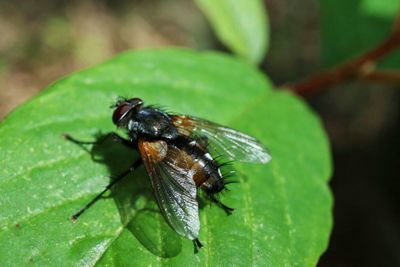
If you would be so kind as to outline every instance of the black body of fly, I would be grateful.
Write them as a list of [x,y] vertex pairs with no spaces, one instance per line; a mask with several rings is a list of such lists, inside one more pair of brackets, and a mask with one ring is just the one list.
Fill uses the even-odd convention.
[[[132,148],[137,149],[141,157],[134,162],[128,170],[122,173],[88,204],[71,217],[75,220],[101,197],[110,188],[128,174],[144,164],[150,180],[156,201],[164,218],[176,233],[194,241],[196,250],[202,246],[198,238],[200,227],[198,209],[197,190],[201,188],[209,199],[223,209],[229,215],[233,210],[219,201],[214,195],[225,188],[226,180],[221,171],[221,165],[215,160],[215,156],[221,155],[230,160],[236,160],[246,162],[267,163],[271,158],[265,147],[253,137],[227,127],[202,119],[185,115],[170,114],[151,106],[144,107],[141,99],[137,98],[117,100],[112,118],[116,126],[127,130],[129,138],[125,139],[113,132],[108,135]],[[66,134],[67,139],[79,144],[92,144],[96,142],[81,142]]]

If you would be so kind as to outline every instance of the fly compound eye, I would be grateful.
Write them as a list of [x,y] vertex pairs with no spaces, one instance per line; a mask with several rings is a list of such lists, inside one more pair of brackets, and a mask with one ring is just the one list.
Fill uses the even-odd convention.
[[132,106],[131,105],[127,103],[122,103],[124,104],[119,105],[115,110],[113,114],[112,119],[114,124],[118,125],[118,124],[129,112],[132,108]]

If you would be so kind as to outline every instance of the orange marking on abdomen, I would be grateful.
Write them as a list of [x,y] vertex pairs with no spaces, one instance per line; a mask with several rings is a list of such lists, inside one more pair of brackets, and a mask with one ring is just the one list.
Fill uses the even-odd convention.
[[202,165],[197,161],[195,161],[191,169],[194,173],[193,175],[193,179],[197,187],[201,186],[207,179],[205,171]]

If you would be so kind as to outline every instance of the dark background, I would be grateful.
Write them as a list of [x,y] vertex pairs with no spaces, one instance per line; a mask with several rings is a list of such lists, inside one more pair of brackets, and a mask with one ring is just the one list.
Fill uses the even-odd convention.
[[[202,50],[207,49],[227,50],[217,40],[204,17],[191,1],[183,0],[101,1],[0,1],[0,118],[4,117],[13,108],[31,97],[52,82],[72,72],[101,62],[121,51],[131,49],[170,46],[186,46]],[[334,163],[334,173],[331,184],[335,199],[334,216],[334,228],[328,250],[321,258],[319,266],[400,266],[400,212],[399,208],[400,188],[399,178],[400,172],[400,84],[389,84],[348,81],[327,90],[323,90],[305,98],[321,117],[331,141]],[[271,26],[270,49],[261,67],[277,85],[299,80],[333,63],[321,56],[329,50],[324,50],[327,23],[326,19],[333,10],[322,9],[321,3],[333,1],[299,0],[266,0]],[[350,46],[361,44],[359,52],[375,44],[362,41],[370,37],[371,21],[359,21],[357,25],[363,29],[364,39],[350,39],[357,26],[349,24],[343,35]],[[384,35],[388,22],[374,20],[374,29]],[[329,45],[340,47],[347,44],[337,42]],[[352,0],[347,3],[357,4],[358,0]],[[358,54],[353,46],[351,53]]]

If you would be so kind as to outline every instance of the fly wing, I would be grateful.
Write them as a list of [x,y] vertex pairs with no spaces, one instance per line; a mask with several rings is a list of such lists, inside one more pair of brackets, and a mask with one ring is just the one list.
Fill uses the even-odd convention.
[[225,155],[230,159],[245,162],[266,163],[270,161],[271,157],[266,147],[255,138],[230,128],[209,121],[194,117],[178,115],[173,115],[172,118],[174,124],[178,129],[180,133],[189,136],[196,138],[202,138],[206,137],[209,145],[210,150],[218,155]]
[[196,190],[196,186],[191,173],[186,164],[177,164],[176,159],[180,154],[180,150],[173,145],[169,145],[164,141],[156,141],[152,142],[140,141],[138,143],[139,150],[149,176],[155,197],[162,214],[170,226],[180,235],[192,240],[197,238],[199,232],[200,224],[198,212],[198,206]]

